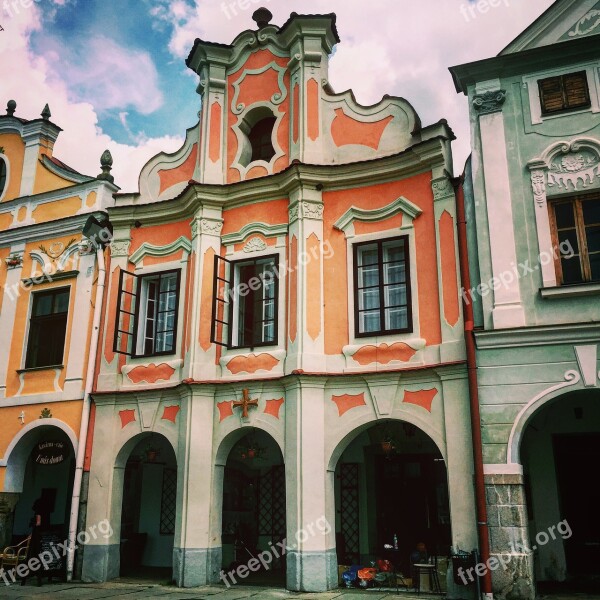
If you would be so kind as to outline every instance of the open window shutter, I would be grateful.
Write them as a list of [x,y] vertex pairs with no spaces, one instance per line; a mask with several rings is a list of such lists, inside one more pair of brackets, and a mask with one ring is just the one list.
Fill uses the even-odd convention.
[[121,270],[120,275],[117,302],[117,309],[115,317],[115,331],[113,349],[114,352],[131,356],[135,354],[136,347],[137,319],[137,314],[139,310],[139,295],[138,276],[125,270]]
[[228,346],[229,340],[229,330],[230,308],[232,300],[231,295],[233,292],[231,281],[233,274],[230,261],[216,254],[214,258],[213,291],[213,305],[211,335],[211,342],[223,346]]

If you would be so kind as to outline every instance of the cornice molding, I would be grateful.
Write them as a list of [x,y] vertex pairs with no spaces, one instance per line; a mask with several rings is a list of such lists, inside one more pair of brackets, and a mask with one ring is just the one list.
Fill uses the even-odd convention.
[[600,323],[592,324],[585,323],[583,324],[570,324],[534,327],[526,327],[517,329],[475,332],[476,345],[479,350],[503,348],[519,348],[527,346],[564,345],[571,346],[576,343],[600,343]]
[[90,215],[95,217],[100,220],[107,215],[102,211],[94,211],[83,214],[38,224],[31,224],[13,228],[8,230],[0,231],[0,246],[8,246],[25,241],[29,242],[47,239],[57,237],[63,237],[72,234],[81,234],[84,225]]
[[266,237],[279,237],[287,234],[288,230],[288,225],[287,223],[276,225],[269,225],[262,222],[257,222],[255,223],[249,223],[241,228],[239,231],[223,235],[222,240],[223,245],[230,245],[240,243],[242,243],[249,235],[258,233]]
[[354,236],[351,227],[355,220],[361,221],[372,222],[379,221],[394,216],[400,212],[404,215],[408,217],[408,222],[403,221],[401,229],[408,229],[413,227],[413,220],[422,214],[422,210],[404,197],[402,196],[387,205],[377,209],[364,209],[353,206],[346,211],[334,224],[334,228],[344,232],[347,238]]
[[330,165],[294,164],[277,174],[226,185],[192,183],[175,198],[139,204],[139,194],[122,194],[117,197],[116,206],[107,208],[114,226],[129,227],[132,220],[143,219],[145,224],[155,224],[195,217],[199,207],[231,208],[244,206],[252,203],[280,199],[302,186],[321,186],[329,191],[374,184],[391,182],[417,175],[445,165],[443,141],[442,136],[435,136],[394,155],[361,162]]
[[164,257],[172,254],[180,250],[182,250],[189,255],[192,248],[191,242],[185,237],[181,236],[176,240],[169,244],[161,246],[155,245],[145,242],[129,257],[129,261],[137,266],[144,258],[145,256]]

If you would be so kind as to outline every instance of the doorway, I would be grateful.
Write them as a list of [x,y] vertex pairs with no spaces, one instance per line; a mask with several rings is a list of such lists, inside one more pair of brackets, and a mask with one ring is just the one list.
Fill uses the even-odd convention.
[[129,579],[139,579],[172,582],[173,549],[175,528],[177,481],[177,465],[175,453],[169,441],[162,435],[153,433],[149,436],[143,437],[132,450],[125,466],[121,521],[120,575]]
[[[222,567],[226,574],[250,561],[263,551],[269,551],[286,538],[285,466],[280,448],[272,437],[262,430],[253,430],[238,441],[230,451],[224,470],[222,516]],[[243,580],[243,584],[285,587],[286,575],[285,556],[273,555],[273,560],[267,569],[261,566],[257,571],[249,571]]]

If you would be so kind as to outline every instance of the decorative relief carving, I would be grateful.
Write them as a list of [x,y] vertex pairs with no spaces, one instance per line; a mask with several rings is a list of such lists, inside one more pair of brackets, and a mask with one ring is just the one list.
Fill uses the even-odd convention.
[[129,255],[130,240],[122,240],[120,241],[112,241],[110,245],[111,255],[112,258],[119,257],[125,257]]
[[451,183],[448,178],[444,177],[443,178],[432,180],[432,187],[434,198],[436,201],[450,196],[454,196],[454,189]]
[[539,207],[544,207],[546,203],[546,190],[545,175],[542,170],[535,170],[531,172],[531,180],[534,197],[536,202]]
[[303,201],[301,201],[292,206],[289,210],[289,220],[291,222],[299,218],[303,218],[316,220],[320,220],[323,218],[324,206],[322,203],[314,203]]
[[592,9],[582,18],[581,18],[573,29],[569,31],[568,36],[570,37],[585,36],[591,33],[600,26],[600,10]]
[[324,205],[320,203],[318,204],[314,204],[306,202],[302,202],[302,213],[305,218],[317,220],[321,220],[323,216]]
[[243,248],[244,253],[250,253],[265,250],[267,246],[266,242],[260,238],[256,237],[251,238]]
[[476,111],[478,111],[480,115],[489,114],[501,111],[506,98],[506,90],[498,90],[496,91],[489,91],[482,94],[475,95],[473,99],[473,105]]
[[571,144],[563,146],[560,150],[560,154],[551,161],[548,170],[548,187],[551,188],[555,186],[560,189],[569,190],[569,183],[573,192],[579,187],[584,189],[594,184],[595,177],[600,177],[600,155],[594,152],[589,148],[582,148],[576,141]]
[[216,221],[205,219],[200,220],[200,229],[203,234],[206,234],[219,236],[223,226],[223,221]]
[[257,69],[253,69],[245,70],[243,74],[233,85],[235,92],[232,100],[231,109],[234,114],[239,115],[243,113],[246,108],[245,103],[239,101],[242,86],[246,77],[255,77],[261,75],[272,68],[277,74],[277,79],[278,91],[273,94],[270,100],[272,104],[277,105],[281,104],[287,98],[287,90],[284,78],[286,71],[285,67],[281,67],[276,62],[272,62]]

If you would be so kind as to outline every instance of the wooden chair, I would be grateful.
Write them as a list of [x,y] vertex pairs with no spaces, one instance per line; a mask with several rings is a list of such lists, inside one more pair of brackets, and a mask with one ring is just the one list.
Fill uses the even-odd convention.
[[[26,562],[28,558],[29,547],[31,542],[31,536],[29,536],[18,544],[11,546],[7,546],[0,555],[0,569],[9,570],[15,568],[21,564]],[[21,582],[23,585],[25,581],[23,578]]]

